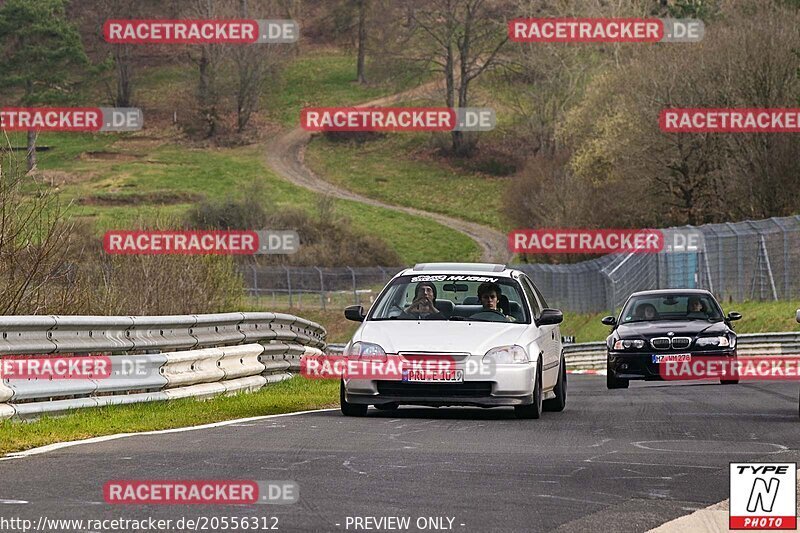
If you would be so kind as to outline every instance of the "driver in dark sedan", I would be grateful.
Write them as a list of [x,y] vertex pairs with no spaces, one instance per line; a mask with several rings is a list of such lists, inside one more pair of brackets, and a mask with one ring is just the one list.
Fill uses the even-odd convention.
[[423,316],[429,319],[444,319],[444,316],[435,305],[437,293],[435,285],[430,282],[420,282],[415,289],[415,296],[412,304],[404,309],[405,314],[418,315],[421,319]]
[[687,315],[691,316],[694,315],[701,315],[706,318],[707,314],[707,311],[705,306],[701,299],[697,297],[692,297],[688,299],[687,311]]
[[634,317],[635,320],[654,320],[657,318],[658,314],[655,306],[649,303],[642,303],[637,306],[636,311]]

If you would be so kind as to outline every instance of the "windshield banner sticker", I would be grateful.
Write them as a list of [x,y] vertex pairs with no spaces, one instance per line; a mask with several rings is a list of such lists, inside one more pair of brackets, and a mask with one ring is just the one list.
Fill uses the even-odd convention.
[[411,283],[427,281],[461,281],[484,282],[496,283],[499,278],[495,278],[478,276],[452,275],[423,275],[419,276],[416,276],[411,279]]

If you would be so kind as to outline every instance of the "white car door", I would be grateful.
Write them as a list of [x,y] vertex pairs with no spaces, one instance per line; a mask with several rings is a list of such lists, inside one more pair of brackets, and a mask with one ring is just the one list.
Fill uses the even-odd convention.
[[[558,377],[561,348],[560,326],[556,325],[544,325],[539,327],[540,335],[537,341],[543,353],[543,385],[544,389],[550,389],[555,386]],[[534,313],[534,320],[538,318],[541,314],[541,310],[546,307],[546,303],[536,289],[530,280],[522,276],[520,280],[527,297],[531,302]]]

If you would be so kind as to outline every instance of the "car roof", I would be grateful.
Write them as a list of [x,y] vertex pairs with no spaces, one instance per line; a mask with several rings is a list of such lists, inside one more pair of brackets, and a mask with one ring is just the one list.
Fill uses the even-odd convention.
[[481,275],[497,277],[511,277],[519,271],[513,269],[509,269],[505,264],[481,263],[453,263],[441,262],[439,263],[420,263],[411,268],[408,268],[398,273],[397,276],[420,274],[426,274]]
[[635,292],[631,294],[631,297],[638,296],[655,296],[667,294],[676,294],[699,295],[708,295],[714,297],[708,290],[702,289],[661,289],[657,290],[651,290]]

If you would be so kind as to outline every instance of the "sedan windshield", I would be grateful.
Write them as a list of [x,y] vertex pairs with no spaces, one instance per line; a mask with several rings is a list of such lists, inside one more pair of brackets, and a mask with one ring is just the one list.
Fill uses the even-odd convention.
[[368,320],[436,320],[531,323],[518,283],[514,279],[488,276],[452,274],[440,275],[416,275],[402,276],[393,280],[373,306]]
[[631,297],[622,313],[622,323],[663,320],[698,320],[719,321],[723,319],[722,312],[714,298],[703,294],[696,294],[674,293],[676,294],[646,295]]

